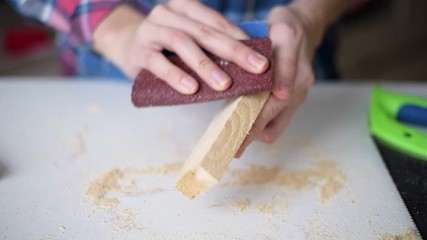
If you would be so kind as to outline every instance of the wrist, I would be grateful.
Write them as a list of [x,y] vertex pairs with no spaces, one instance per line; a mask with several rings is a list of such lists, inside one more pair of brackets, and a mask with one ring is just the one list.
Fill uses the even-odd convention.
[[133,36],[136,32],[138,27],[144,19],[144,16],[130,6],[123,4],[114,9],[98,26],[95,30],[93,36],[93,49],[101,55],[116,65],[123,70],[127,66],[123,66],[127,60],[127,50]]

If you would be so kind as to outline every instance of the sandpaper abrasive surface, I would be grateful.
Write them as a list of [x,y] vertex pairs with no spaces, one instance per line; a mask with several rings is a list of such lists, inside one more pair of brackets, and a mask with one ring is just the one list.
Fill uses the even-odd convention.
[[242,42],[268,58],[270,62],[269,67],[263,74],[254,74],[246,71],[234,63],[222,59],[206,51],[207,56],[213,60],[222,70],[230,76],[233,82],[230,88],[222,92],[216,91],[211,88],[192,70],[176,55],[172,55],[168,57],[171,62],[190,74],[193,78],[197,80],[199,84],[199,89],[195,94],[189,95],[185,95],[178,92],[171,87],[165,82],[160,79],[147,70],[142,70],[135,80],[132,91],[132,100],[135,106],[140,107],[182,104],[217,100],[232,97],[251,94],[262,91],[270,90],[272,87],[272,52],[271,41],[267,38],[259,39],[243,40]]

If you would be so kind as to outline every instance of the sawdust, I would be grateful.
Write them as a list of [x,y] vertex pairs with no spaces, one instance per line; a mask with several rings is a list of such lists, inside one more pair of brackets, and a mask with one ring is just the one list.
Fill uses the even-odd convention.
[[305,239],[311,240],[312,239],[339,239],[336,235],[339,231],[335,225],[328,222],[325,222],[323,219],[315,217],[304,222],[303,226],[302,227],[305,234]]
[[149,187],[138,187],[137,181],[149,175],[165,175],[177,172],[183,164],[174,162],[175,163],[168,163],[160,166],[138,169],[131,168],[117,169],[113,169],[103,174],[98,178],[91,182],[86,190],[85,195],[93,199],[94,204],[98,206],[111,207],[117,206],[120,201],[116,198],[106,196],[112,193],[121,193],[126,195],[139,194],[150,194],[167,190],[168,189],[159,186]]
[[417,232],[416,230],[409,228],[403,234],[399,235],[386,234],[379,237],[378,240],[421,240],[421,238]]
[[[114,230],[121,231],[128,231],[133,229],[140,228],[140,224],[135,218],[139,215],[129,209],[123,209],[119,200],[120,196],[129,197],[144,194],[149,195],[166,191],[174,191],[173,184],[161,183],[154,185],[143,186],[147,177],[157,177],[171,174],[175,174],[182,168],[182,163],[178,162],[173,162],[157,166],[137,169],[133,168],[115,168],[101,175],[97,178],[90,182],[86,190],[85,194],[91,201],[95,207],[106,209],[111,213],[112,217],[107,219],[105,223],[111,225]],[[241,169],[230,171],[230,179],[221,187],[230,187],[259,186],[268,184],[298,190],[318,189],[319,195],[319,202],[324,203],[337,194],[343,188],[346,179],[342,172],[338,169],[335,163],[328,161],[315,163],[309,170],[289,171],[285,171],[281,170],[280,166],[265,167],[254,164],[250,164]],[[207,208],[231,207],[241,212],[246,211],[257,211],[264,214],[273,214],[287,210],[288,206],[275,201],[272,199],[262,202],[252,203],[250,197],[246,197],[236,201],[230,201],[220,204],[212,204]]]
[[335,163],[331,162],[321,162],[320,165],[322,172],[321,176],[318,178],[324,181],[324,185],[320,188],[320,202],[323,203],[327,202],[331,197],[335,195],[342,189],[346,179],[345,175],[340,171],[337,168]]
[[87,189],[85,194],[93,199],[95,205],[99,206],[110,207],[117,206],[119,203],[118,199],[113,197],[108,197],[107,194],[111,192],[115,192],[120,190],[119,180],[124,176],[124,172],[118,169],[113,169],[92,182]]
[[232,173],[233,178],[230,183],[224,185],[257,185],[272,184],[290,188],[296,190],[312,189],[319,186],[319,201],[323,203],[327,202],[332,197],[338,193],[344,186],[346,179],[343,173],[339,170],[334,162],[328,161],[323,161],[315,164],[313,169],[296,171],[282,171],[279,166],[268,167],[264,167],[253,164],[249,164],[246,168],[239,170],[234,170]]
[[141,224],[136,221],[136,219],[137,213],[133,211],[130,209],[120,209],[119,212],[116,208],[116,211],[112,212],[111,211],[112,217],[104,221],[105,224],[110,225],[113,230],[120,232],[125,231],[129,231],[135,229],[140,229],[142,228]]
[[138,181],[150,176],[160,176],[175,173],[181,168],[182,163],[168,163],[160,166],[139,169],[129,168],[117,169],[113,169],[103,174],[96,179],[90,182],[86,190],[85,195],[91,199],[94,205],[94,206],[105,209],[111,214],[111,218],[106,219],[104,223],[109,225],[116,231],[129,231],[133,229],[140,229],[141,225],[136,219],[138,214],[130,209],[123,209],[117,196],[131,196],[141,194],[151,194],[168,190],[168,189],[161,186],[150,186],[146,187],[142,186],[138,186]]
[[274,180],[275,176],[280,172],[280,167],[277,166],[269,168],[264,167],[253,164],[249,164],[243,169],[235,170],[231,172],[231,174],[234,180],[230,181],[232,185],[261,185],[265,184],[270,183]]
[[247,198],[244,199],[239,201],[237,201],[232,205],[236,208],[241,211],[243,211],[247,209],[251,202],[249,202],[251,201]]
[[273,214],[275,211],[276,204],[272,202],[266,201],[268,202],[263,202],[258,205],[257,208],[258,211],[266,214]]

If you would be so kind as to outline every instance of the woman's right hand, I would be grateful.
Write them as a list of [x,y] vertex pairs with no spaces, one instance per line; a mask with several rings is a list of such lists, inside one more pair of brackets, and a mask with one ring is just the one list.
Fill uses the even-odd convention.
[[231,78],[217,66],[204,52],[202,48],[228,61],[233,62],[249,72],[257,74],[263,73],[268,67],[268,61],[265,57],[238,41],[238,39],[248,39],[247,35],[239,28],[215,11],[195,0],[172,0],[165,4],[157,5],[146,17],[127,5],[121,5],[102,21],[95,31],[93,40],[95,49],[101,54],[119,67],[129,78],[134,79],[142,69],[148,70],[178,91],[184,94],[194,94],[198,88],[197,81],[181,69],[171,63],[162,53],[164,49],[175,53],[204,81],[213,89],[219,91],[226,90],[231,84]]

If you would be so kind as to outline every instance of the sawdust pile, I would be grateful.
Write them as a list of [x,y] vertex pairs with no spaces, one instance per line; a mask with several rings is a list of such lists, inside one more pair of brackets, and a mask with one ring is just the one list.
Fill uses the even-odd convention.
[[101,175],[101,176],[90,183],[86,191],[85,195],[93,199],[94,204],[98,206],[109,207],[113,207],[118,205],[119,201],[117,198],[109,196],[112,193],[120,193],[129,195],[132,194],[147,194],[164,191],[167,189],[156,186],[148,188],[140,188],[136,185],[138,180],[150,175],[165,175],[177,172],[181,167],[183,163],[175,162],[172,163],[169,163],[159,166],[140,169],[129,168],[121,169],[113,169]]
[[[138,169],[130,168],[113,169],[101,175],[97,178],[90,182],[86,190],[85,194],[91,201],[95,207],[106,209],[110,212],[113,217],[104,221],[119,231],[127,231],[138,228],[141,224],[137,220],[138,214],[131,209],[127,209],[120,205],[119,197],[129,197],[143,195],[149,195],[166,191],[175,191],[173,184],[164,183],[154,184],[147,184],[146,178],[155,178],[177,173],[182,168],[182,163],[178,162],[173,162],[158,166]],[[222,188],[253,186],[271,185],[288,188],[296,191],[305,190],[317,189],[320,203],[325,203],[340,191],[344,186],[346,179],[343,173],[339,170],[334,162],[328,161],[314,163],[309,169],[294,171],[283,171],[280,166],[265,167],[258,165],[250,164],[241,169],[233,170],[229,172],[229,177],[223,185],[217,186]],[[248,211],[256,211],[265,214],[273,214],[286,211],[290,208],[285,202],[272,199],[266,199],[254,202],[249,197],[245,197],[236,201],[227,201],[210,205],[208,208],[233,208],[241,212]]]
[[386,234],[378,238],[378,240],[421,240],[421,238],[415,229],[407,229],[404,233],[400,235],[396,235]]
[[151,194],[167,190],[161,186],[145,187],[138,186],[138,180],[143,179],[149,176],[159,176],[177,172],[181,167],[182,163],[169,163],[159,166],[140,169],[127,168],[123,169],[113,169],[103,174],[95,180],[91,181],[85,193],[86,196],[90,198],[95,206],[107,210],[112,217],[105,220],[104,223],[110,225],[113,230],[118,231],[129,231],[133,229],[141,229],[141,223],[137,221],[138,213],[131,209],[120,207],[120,201],[114,196],[121,195],[130,196],[140,194]]
[[[279,166],[265,167],[253,164],[249,164],[245,168],[231,171],[231,179],[222,185],[226,187],[256,185],[272,184],[296,190],[305,190],[317,188],[319,193],[319,200],[322,204],[326,202],[343,188],[346,178],[343,173],[339,170],[334,162],[328,161],[323,161],[314,164],[312,169],[295,171],[283,171]],[[119,193],[127,195],[146,194],[151,194],[168,190],[172,190],[173,186],[166,188],[157,186],[143,187],[137,185],[137,181],[149,175],[166,175],[178,172],[182,165],[179,161],[159,166],[139,169],[128,168],[122,169],[113,169],[96,179],[90,183],[85,194],[92,199],[95,205],[107,207],[116,206],[120,203],[117,198],[110,196],[113,193]],[[246,209],[250,202],[246,200],[233,205],[240,210]],[[264,206],[260,209],[266,209]]]
[[318,200],[322,203],[327,202],[332,197],[338,193],[344,186],[346,179],[345,175],[339,170],[334,162],[328,161],[323,161],[315,164],[313,169],[296,171],[282,171],[278,166],[270,167],[264,167],[252,164],[248,165],[245,169],[240,170],[236,170],[232,172],[233,179],[231,183],[233,185],[252,185],[273,184],[297,190],[301,190],[315,188],[320,184],[319,191],[320,199]]
[[95,204],[99,206],[117,206],[119,202],[116,198],[106,196],[108,193],[118,191],[120,190],[119,181],[124,175],[123,171],[118,169],[114,169],[104,174],[90,184],[86,192],[86,195],[92,198]]

